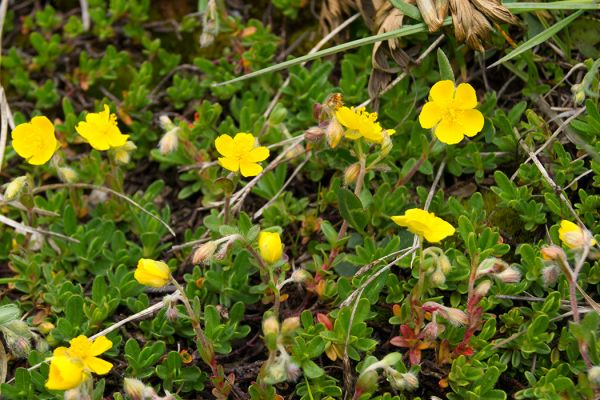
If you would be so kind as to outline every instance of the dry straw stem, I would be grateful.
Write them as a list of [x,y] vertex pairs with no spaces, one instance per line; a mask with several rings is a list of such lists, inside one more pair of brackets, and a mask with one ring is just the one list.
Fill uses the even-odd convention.
[[96,190],[106,192],[116,196],[124,200],[128,203],[139,209],[146,214],[160,223],[169,231],[171,235],[175,237],[176,235],[173,229],[164,221],[159,217],[153,214],[144,208],[139,204],[127,196],[109,188],[103,186],[81,183],[62,183],[60,184],[52,184],[46,185],[33,189],[33,194],[39,193],[44,191],[65,188],[74,188]]
[[[97,333],[88,338],[91,340],[94,340],[101,336],[104,336],[117,329],[129,322],[145,317],[154,313],[158,311],[163,308],[166,304],[165,300],[161,300],[161,301],[141,311],[115,323],[102,331]],[[181,299],[179,289],[170,294],[172,302]],[[36,369],[49,360],[49,359],[34,365],[28,369],[29,372]],[[15,379],[14,377],[6,383],[12,383]]]
[[18,229],[28,233],[35,234],[35,233],[46,236],[53,236],[64,240],[69,242],[76,243],[80,243],[79,240],[54,232],[32,227],[25,225],[7,217],[0,215],[0,222],[15,229]]

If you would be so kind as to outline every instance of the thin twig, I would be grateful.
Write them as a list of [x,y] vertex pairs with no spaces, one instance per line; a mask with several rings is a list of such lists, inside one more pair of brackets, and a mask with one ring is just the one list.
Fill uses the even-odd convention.
[[45,235],[57,237],[70,242],[75,243],[80,243],[80,241],[65,235],[58,233],[37,228],[30,227],[7,217],[0,215],[0,222],[15,229],[21,230],[28,233],[35,234]]
[[91,26],[91,22],[89,12],[89,7],[87,1],[88,0],[80,0],[81,11],[82,21],[84,31],[89,31],[89,30]]
[[61,183],[59,184],[54,184],[44,185],[33,189],[33,194],[49,190],[65,188],[75,188],[95,190],[106,192],[116,196],[126,201],[160,223],[169,231],[171,235],[175,237],[176,235],[173,229],[159,217],[148,211],[136,202],[127,196],[109,188],[92,184],[78,183]]

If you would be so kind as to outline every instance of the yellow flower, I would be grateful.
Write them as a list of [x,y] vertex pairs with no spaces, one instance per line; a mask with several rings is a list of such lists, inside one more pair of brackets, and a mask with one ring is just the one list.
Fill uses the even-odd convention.
[[455,88],[454,83],[450,80],[444,80],[438,82],[430,89],[429,100],[423,107],[419,116],[419,121],[422,127],[426,129],[435,128],[434,132],[437,138],[442,142],[448,144],[456,144],[463,140],[465,135],[471,137],[480,132],[484,124],[484,119],[482,113],[474,108],[477,106],[477,97],[474,89],[470,84],[462,83]]
[[439,242],[445,238],[454,234],[455,228],[450,224],[444,220],[438,217],[434,214],[421,209],[414,208],[406,211],[403,216],[391,216],[392,220],[398,225],[406,227],[411,232],[417,235],[425,237],[426,240],[430,242]]
[[592,236],[590,232],[571,222],[566,220],[562,220],[560,224],[559,233],[559,237],[562,242],[571,249],[579,249],[585,246],[587,242],[589,246],[593,246],[596,244],[596,240]]
[[50,366],[48,379],[45,385],[48,390],[68,390],[79,386],[82,382],[88,378],[88,376],[85,372],[81,364],[81,363],[73,361],[68,357],[62,356],[64,357],[53,357]]
[[76,127],[76,131],[84,138],[85,138],[94,149],[102,151],[125,145],[129,135],[123,135],[117,125],[115,114],[111,114],[108,105],[104,104],[104,111],[96,113],[87,113],[85,121],[80,122]]
[[355,140],[363,137],[368,141],[379,144],[383,142],[385,135],[393,135],[396,130],[388,130],[384,131],[380,124],[377,121],[377,112],[370,113],[366,111],[364,107],[358,108],[358,109],[341,106],[335,112],[335,117],[340,124],[347,128],[345,135],[348,139]]
[[241,174],[245,177],[255,176],[261,173],[263,168],[257,163],[266,160],[269,156],[269,151],[266,147],[260,146],[256,146],[255,141],[255,137],[249,133],[237,133],[234,138],[226,134],[219,136],[215,141],[215,145],[218,152],[223,156],[218,159],[221,166],[226,169],[233,172],[241,171]]
[[152,287],[163,287],[170,281],[170,273],[168,265],[166,263],[149,259],[142,258],[139,261],[135,272],[134,277],[140,284]]
[[31,122],[19,124],[12,132],[12,145],[17,154],[27,160],[27,162],[33,165],[41,165],[47,162],[53,155],[57,147],[57,141],[54,132],[54,127],[51,121],[46,116],[39,116],[32,118]]
[[89,378],[91,372],[101,375],[107,374],[111,370],[113,365],[97,356],[112,348],[112,342],[103,335],[94,340],[90,340],[86,336],[80,335],[70,341],[70,348],[59,347],[55,349],[51,360],[49,376],[45,386],[51,390],[66,390],[74,388],[78,386],[84,381]]
[[268,232],[262,231],[259,235],[258,241],[260,254],[263,259],[269,263],[274,263],[280,260],[282,256],[283,251],[283,247],[279,233],[273,232]]

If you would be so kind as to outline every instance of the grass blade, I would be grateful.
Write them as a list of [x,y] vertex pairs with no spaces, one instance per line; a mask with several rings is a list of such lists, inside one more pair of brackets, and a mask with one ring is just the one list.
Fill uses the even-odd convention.
[[580,10],[561,20],[552,26],[523,43],[511,52],[488,67],[488,69],[492,68],[512,59],[549,39],[576,19],[585,11]]
[[[423,23],[405,26],[399,29],[381,34],[371,36],[346,43],[290,60],[232,79],[224,82],[212,84],[214,87],[221,86],[241,81],[273,72],[282,70],[298,64],[327,56],[358,47],[393,38],[407,36],[428,31],[427,26]],[[452,21],[450,16],[444,20],[443,26],[451,25]]]
[[600,10],[600,3],[595,0],[587,0],[572,1],[568,0],[566,1],[559,1],[543,3],[528,2],[510,3],[505,3],[504,6],[508,8],[512,12],[516,14],[534,11],[545,10]]

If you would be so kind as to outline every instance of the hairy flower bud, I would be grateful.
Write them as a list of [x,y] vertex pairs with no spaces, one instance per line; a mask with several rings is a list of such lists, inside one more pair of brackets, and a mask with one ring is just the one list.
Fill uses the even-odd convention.
[[588,379],[592,385],[596,387],[600,387],[600,366],[594,366],[588,370]]
[[560,270],[556,264],[550,264],[552,265],[548,265],[542,269],[542,279],[545,287],[547,287],[552,285],[557,281],[560,271]]
[[175,127],[164,134],[161,138],[158,145],[159,151],[162,155],[168,154],[177,150],[179,142],[178,132],[180,128]]
[[360,165],[357,161],[357,163],[354,163],[347,167],[344,173],[344,185],[347,186],[356,182],[360,172]]
[[73,183],[77,181],[78,177],[78,176],[77,172],[73,169],[69,167],[61,167],[57,169],[59,179],[63,182],[68,183]]
[[507,268],[501,272],[495,274],[495,277],[505,283],[517,283],[520,281],[521,277],[521,273],[516,268],[510,267],[508,268]]
[[338,118],[333,117],[327,126],[325,133],[328,145],[332,148],[337,147],[344,133],[344,128],[337,119]]
[[297,269],[292,273],[291,278],[292,280],[297,283],[302,283],[310,281],[313,279],[312,275],[307,271],[304,269]]
[[300,321],[299,317],[295,316],[297,317],[292,317],[286,318],[283,322],[281,326],[281,333],[284,335],[289,335],[295,332],[295,331],[300,325]]
[[21,176],[14,179],[6,185],[4,193],[4,199],[7,201],[11,201],[16,199],[19,197],[27,182],[27,176]]
[[446,277],[444,273],[439,269],[438,269],[431,274],[431,282],[434,287],[438,287],[444,284],[445,283]]
[[491,287],[492,283],[490,280],[485,280],[481,282],[480,282],[475,289],[475,295],[481,298],[487,295]]
[[547,246],[542,248],[540,251],[541,254],[543,259],[547,261],[562,260],[566,260],[566,256],[564,251],[561,247],[554,245],[550,245],[552,246]]
[[125,165],[129,163],[131,159],[131,153],[137,148],[135,144],[131,141],[127,141],[123,146],[118,147],[114,149],[114,159],[118,164]]
[[313,126],[306,130],[304,134],[304,137],[307,142],[318,142],[325,134],[325,133],[322,128],[321,128],[317,126]]
[[413,391],[419,387],[419,382],[417,377],[414,373],[410,372],[404,373],[399,373],[398,371],[391,369],[386,369],[387,378],[391,385],[396,389],[404,391]]
[[146,385],[141,381],[137,379],[133,378],[124,378],[124,389],[127,395],[133,400],[153,400],[158,398],[156,393],[152,387]]
[[215,241],[210,241],[203,244],[198,247],[194,252],[192,259],[192,264],[208,263],[213,256],[218,246]]

